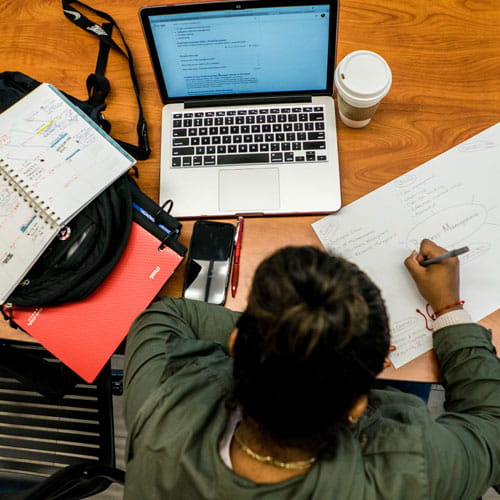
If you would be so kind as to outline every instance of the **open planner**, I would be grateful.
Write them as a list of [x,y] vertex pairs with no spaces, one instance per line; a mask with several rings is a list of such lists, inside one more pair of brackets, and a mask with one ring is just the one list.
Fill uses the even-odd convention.
[[64,225],[134,164],[135,160],[81,111],[71,103],[54,87],[48,84],[42,84],[0,115],[0,305],[4,302],[55,237],[65,238],[68,230]]

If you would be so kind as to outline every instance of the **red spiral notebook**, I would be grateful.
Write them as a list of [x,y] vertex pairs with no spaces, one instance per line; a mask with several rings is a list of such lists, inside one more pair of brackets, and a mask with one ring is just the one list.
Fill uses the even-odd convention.
[[18,326],[22,328],[54,355],[85,380],[91,383],[125,337],[131,324],[137,315],[147,307],[182,261],[183,257],[167,246],[161,249],[159,240],[137,223],[133,222],[129,242],[119,262],[107,278],[93,294],[81,301],[53,307],[13,309],[13,319]]

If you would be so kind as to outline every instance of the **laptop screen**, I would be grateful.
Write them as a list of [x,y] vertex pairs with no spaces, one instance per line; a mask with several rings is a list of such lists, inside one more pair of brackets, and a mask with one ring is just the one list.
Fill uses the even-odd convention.
[[239,4],[198,4],[198,10],[179,11],[174,8],[164,7],[165,12],[144,9],[141,14],[157,77],[165,101],[208,96],[287,93],[325,93],[331,84],[330,62],[332,57],[332,24],[336,27],[336,12],[331,13],[331,5],[327,2],[319,4],[256,6],[265,2],[247,2]]

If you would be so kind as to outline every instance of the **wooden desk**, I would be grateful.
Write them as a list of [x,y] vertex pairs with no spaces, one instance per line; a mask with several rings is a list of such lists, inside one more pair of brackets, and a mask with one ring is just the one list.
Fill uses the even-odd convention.
[[[370,125],[362,130],[349,129],[338,121],[338,137],[344,206],[499,121],[500,111],[500,10],[493,0],[341,0],[337,61],[353,50],[368,49],[381,53],[393,70],[393,85]],[[64,17],[59,0],[3,0],[0,22],[0,58],[3,70],[18,70],[40,80],[49,82],[79,98],[86,99],[85,79],[94,69],[98,46],[97,39],[76,27]],[[140,185],[154,199],[158,200],[161,104],[139,22],[138,11],[141,6],[159,4],[158,0],[88,0],[91,5],[112,15],[121,28],[134,55],[153,152],[149,160],[139,163]],[[310,226],[319,216],[250,219],[246,220],[241,262],[240,281],[237,297],[227,301],[228,308],[243,309],[253,270],[261,259],[279,247],[289,244],[310,244],[321,246]],[[106,74],[112,85],[106,116],[112,122],[114,136],[135,143],[136,106],[125,59],[112,52]],[[398,370],[388,369],[383,375],[392,378],[411,380],[437,381],[438,373],[434,355],[430,352]],[[165,294],[180,296],[184,271],[182,267],[163,290]],[[500,332],[500,311],[482,322]],[[180,240],[188,246],[193,222],[186,220]],[[14,332],[5,324],[1,324],[0,336],[11,337]],[[500,347],[500,333],[495,342]]]

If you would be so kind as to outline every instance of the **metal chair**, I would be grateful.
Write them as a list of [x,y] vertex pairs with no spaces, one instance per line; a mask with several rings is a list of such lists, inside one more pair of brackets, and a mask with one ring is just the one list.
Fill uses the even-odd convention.
[[109,361],[93,384],[86,383],[38,344],[1,341],[0,346],[0,500],[37,499],[62,499],[67,500],[88,497],[106,489],[113,482],[124,483],[124,472],[115,468],[111,370]]

